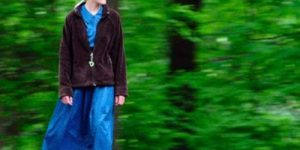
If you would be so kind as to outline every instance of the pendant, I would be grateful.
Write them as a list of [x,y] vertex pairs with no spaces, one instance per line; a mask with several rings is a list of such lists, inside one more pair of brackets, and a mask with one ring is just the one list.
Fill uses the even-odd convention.
[[90,57],[89,65],[92,67],[93,67],[95,63],[94,64],[93,57],[93,52],[91,52]]

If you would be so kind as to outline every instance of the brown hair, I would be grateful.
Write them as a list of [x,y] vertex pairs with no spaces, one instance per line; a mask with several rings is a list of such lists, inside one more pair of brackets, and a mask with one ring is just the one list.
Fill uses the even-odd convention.
[[83,0],[79,1],[79,2],[75,4],[74,8],[81,4],[83,2],[87,2],[87,0]]

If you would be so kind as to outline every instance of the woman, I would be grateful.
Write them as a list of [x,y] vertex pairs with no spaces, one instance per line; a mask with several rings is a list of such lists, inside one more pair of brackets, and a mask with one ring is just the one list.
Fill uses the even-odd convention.
[[118,12],[108,6],[105,0],[87,0],[79,2],[70,13],[66,16],[59,51],[59,96],[45,135],[42,146],[42,150],[84,150],[88,149],[99,150],[111,150],[113,145],[114,111],[114,106],[123,105],[128,94],[127,88],[125,51],[123,41],[123,35],[120,16]]

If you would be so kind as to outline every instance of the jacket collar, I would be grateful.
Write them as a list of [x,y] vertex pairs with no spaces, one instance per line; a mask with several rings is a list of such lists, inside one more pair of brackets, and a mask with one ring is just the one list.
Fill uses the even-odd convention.
[[[81,17],[81,15],[80,11],[81,7],[85,4],[85,1],[83,0],[81,1],[75,5],[74,10],[74,11],[76,15]],[[103,8],[103,12],[102,17],[103,18],[107,17],[110,13],[109,5],[106,3],[107,4],[102,4]]]

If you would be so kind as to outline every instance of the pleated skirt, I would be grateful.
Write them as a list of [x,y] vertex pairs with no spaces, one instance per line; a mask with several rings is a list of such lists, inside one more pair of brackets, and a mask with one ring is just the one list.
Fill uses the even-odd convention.
[[56,105],[51,118],[48,125],[43,141],[42,146],[42,150],[112,150],[113,145],[113,141],[114,117],[115,106],[114,99],[114,85],[109,85],[107,86],[81,87],[73,88],[73,105],[66,104],[62,103],[60,98],[57,100]]

